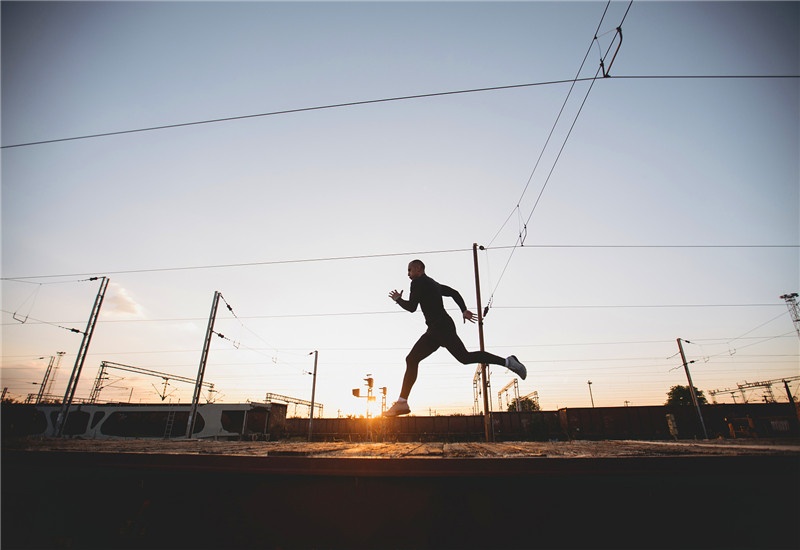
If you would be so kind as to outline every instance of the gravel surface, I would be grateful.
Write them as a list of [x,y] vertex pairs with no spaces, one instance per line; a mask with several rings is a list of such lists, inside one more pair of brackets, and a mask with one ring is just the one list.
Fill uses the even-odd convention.
[[233,455],[264,456],[293,456],[357,458],[365,457],[384,458],[490,458],[517,457],[582,458],[667,456],[789,454],[800,455],[800,439],[762,440],[650,441],[581,441],[537,442],[459,443],[429,442],[396,443],[298,442],[235,442],[206,440],[162,439],[105,440],[27,438],[2,442],[2,450],[66,451],[71,452]]

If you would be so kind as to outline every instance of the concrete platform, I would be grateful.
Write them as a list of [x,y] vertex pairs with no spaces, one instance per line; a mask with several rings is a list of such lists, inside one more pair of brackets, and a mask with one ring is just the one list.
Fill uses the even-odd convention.
[[797,548],[798,489],[800,485],[800,443],[796,441],[722,441],[672,442],[608,441],[473,443],[374,443],[232,442],[185,440],[90,441],[86,440],[22,440],[4,443],[2,452],[3,548],[612,548]]
[[418,457],[443,458],[483,458],[492,457],[605,458],[639,456],[757,455],[800,454],[800,439],[727,439],[662,441],[616,440],[588,441],[582,440],[542,442],[528,441],[485,443],[463,442],[364,443],[285,441],[270,442],[222,441],[203,439],[68,439],[30,437],[3,441],[2,450],[26,451],[108,453],[176,454],[186,455],[199,454],[255,456],[277,456],[397,458]]

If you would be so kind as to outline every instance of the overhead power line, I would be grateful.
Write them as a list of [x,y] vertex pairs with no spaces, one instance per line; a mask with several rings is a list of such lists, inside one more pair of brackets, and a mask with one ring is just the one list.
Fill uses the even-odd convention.
[[[9,326],[25,324],[29,321],[33,322],[28,324],[43,324],[66,330],[73,333],[86,335],[84,332],[76,328],[64,326],[59,323],[46,321],[27,316],[26,317],[24,322],[20,321],[16,316],[16,312],[12,312],[4,309],[1,311],[10,315],[18,322],[12,323],[3,323],[3,326]],[[72,322],[60,322],[64,324],[68,324]]]
[[[531,83],[498,86],[461,90],[410,95],[323,105],[228,117],[211,119],[124,130],[30,142],[2,146],[3,149],[88,139],[185,127],[265,117],[300,113],[305,112],[390,102],[402,101],[452,95],[504,90],[519,88],[551,85],[569,83],[574,80],[556,80]],[[581,80],[591,80],[589,77]]]
[[[597,42],[597,34],[601,27],[609,6],[610,6],[610,0],[606,5],[595,33],[595,37],[591,42],[581,63],[579,68],[576,73],[575,79],[572,83],[551,129],[533,168],[521,195],[517,201],[515,210],[518,210],[542,158],[557,127],[565,108],[574,89],[580,75],[592,49],[592,45]],[[491,246],[494,239],[489,243]],[[598,76],[596,72],[595,78]]]
[[[345,261],[410,256],[472,252],[471,247],[422,251],[415,251],[322,257],[219,264],[209,264],[121,270],[109,270],[79,273],[1,277],[0,281],[25,283],[33,279],[62,278],[86,276],[131,274],[235,268],[340,261]],[[692,245],[671,244],[657,245],[634,245],[614,244],[602,245],[580,244],[528,244],[518,247],[524,249],[721,249],[776,248],[800,248],[800,244],[714,244]],[[504,246],[486,247],[485,250],[500,250],[517,248],[518,244]]]
[[[667,339],[665,340],[626,340],[604,341],[576,341],[549,343],[516,343],[498,344],[497,348],[545,348],[611,346],[623,345],[627,346],[640,345],[673,344],[675,340]],[[407,351],[406,347],[325,347],[325,351],[348,352],[358,352]],[[143,355],[189,353],[193,354],[201,350],[194,348],[188,349],[169,349],[138,351],[113,351],[114,355]],[[692,340],[696,343],[704,343],[709,346],[729,342],[733,338],[701,338]],[[25,355],[3,355],[2,360],[7,361],[25,359],[35,359],[39,357],[35,354]],[[745,340],[764,340],[773,336],[763,337],[747,336],[749,337],[738,337]],[[305,352],[306,347],[286,348],[282,351]],[[28,369],[32,367],[27,366],[3,366],[4,369]],[[779,338],[792,338],[792,332],[776,336]],[[108,355],[108,351],[100,353],[89,353],[90,356],[103,355]],[[189,320],[207,320],[203,318],[195,318]],[[759,355],[750,357],[763,357],[763,353]],[[266,351],[272,347],[261,348]],[[185,366],[197,366],[192,363]]]
[[274,111],[252,114],[202,120],[130,129],[27,142],[0,146],[0,149],[18,148],[65,142],[164,130],[185,127],[221,123],[249,119],[292,114],[306,112],[411,100],[463,94],[478,93],[532,87],[556,85],[598,80],[631,79],[771,79],[800,78],[800,75],[628,75],[630,76],[589,77],[487,87],[382,98],[331,104]]
[[[551,305],[508,306],[495,306],[494,309],[503,310],[565,310],[588,309],[694,309],[717,308],[783,308],[783,304],[777,303],[734,303],[730,304],[593,304]],[[241,324],[242,328],[253,334],[269,347],[277,351],[276,347],[244,324],[242,320],[258,320],[304,318],[346,317],[380,315],[390,315],[403,314],[398,310],[381,310],[379,311],[354,311],[320,312],[239,316],[234,315],[235,319]],[[203,317],[184,317],[182,318],[119,319],[98,320],[98,324],[143,323],[181,323],[197,321],[204,321]],[[56,324],[75,324],[81,321],[65,321],[51,322],[31,318],[31,324],[43,324],[57,326],[73,332],[81,332],[76,329],[60,326]],[[785,315],[785,311],[741,336],[729,340],[729,342],[740,339],[747,334]],[[20,323],[2,323],[2,326],[16,326]],[[3,313],[12,314],[12,312],[2,309]]]

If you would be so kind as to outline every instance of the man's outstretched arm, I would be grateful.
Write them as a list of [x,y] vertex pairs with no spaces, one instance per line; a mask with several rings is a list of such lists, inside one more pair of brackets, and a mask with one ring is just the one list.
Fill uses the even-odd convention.
[[417,308],[418,302],[414,301],[409,301],[402,298],[403,291],[399,291],[399,293],[396,289],[389,292],[389,297],[393,300],[405,310],[413,313]]

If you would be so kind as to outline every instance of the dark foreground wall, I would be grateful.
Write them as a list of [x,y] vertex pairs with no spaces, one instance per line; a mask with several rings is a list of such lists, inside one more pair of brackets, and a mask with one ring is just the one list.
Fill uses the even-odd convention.
[[560,548],[671,549],[796,548],[800,462],[794,455],[605,458],[601,459],[535,458],[505,459],[372,459],[199,455],[167,455],[4,451],[2,459],[2,548],[191,549],[219,548],[444,549]]

